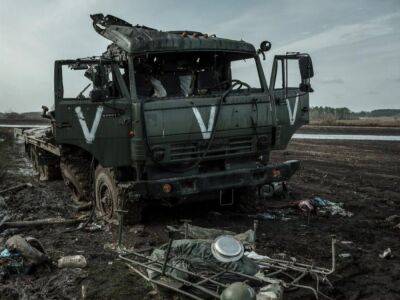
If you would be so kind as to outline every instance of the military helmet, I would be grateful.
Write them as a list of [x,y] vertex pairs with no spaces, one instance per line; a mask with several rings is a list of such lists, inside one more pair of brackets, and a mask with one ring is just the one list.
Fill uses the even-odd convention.
[[242,282],[237,282],[230,284],[222,293],[220,297],[221,300],[255,300],[256,298],[256,294],[253,288]]

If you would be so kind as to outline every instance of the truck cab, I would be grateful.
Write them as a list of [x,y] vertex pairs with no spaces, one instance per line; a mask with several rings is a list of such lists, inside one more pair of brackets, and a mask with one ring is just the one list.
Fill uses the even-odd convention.
[[[108,219],[115,218],[116,211],[122,207],[128,208],[135,221],[140,220],[142,208],[151,202],[173,205],[190,201],[203,201],[217,199],[221,204],[253,200],[259,196],[261,188],[274,182],[287,180],[299,167],[299,161],[290,161],[277,165],[268,164],[270,151],[285,148],[296,129],[308,122],[309,94],[312,90],[309,79],[313,76],[312,59],[305,53],[291,53],[275,56],[268,88],[260,59],[272,46],[264,41],[257,50],[249,43],[220,38],[198,32],[186,31],[164,32],[143,26],[134,26],[114,16],[91,15],[95,31],[112,42],[102,57],[55,61],[55,106],[53,128],[55,142],[61,149],[61,171],[81,200],[94,197],[99,214]],[[73,164],[84,165],[93,178],[94,191],[90,194],[88,184],[73,180]],[[296,64],[300,79],[297,86],[289,86],[289,64]],[[70,73],[77,73],[82,83],[71,79],[72,93],[67,92],[67,80],[75,77]]]

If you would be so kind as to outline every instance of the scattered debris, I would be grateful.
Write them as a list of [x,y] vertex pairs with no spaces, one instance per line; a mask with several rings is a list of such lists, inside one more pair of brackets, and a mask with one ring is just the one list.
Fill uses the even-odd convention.
[[58,266],[58,268],[84,268],[87,266],[87,262],[85,257],[82,255],[74,255],[72,256],[65,256],[59,259],[57,264]]
[[[334,215],[340,215],[344,217],[349,217],[353,216],[353,213],[345,210],[343,207],[343,203],[337,203],[324,199],[320,197],[316,197],[312,199],[301,200],[297,201],[286,202],[282,204],[274,204],[265,206],[269,209],[274,210],[281,210],[291,208],[299,208],[301,211],[309,213],[315,213],[317,212],[323,215],[327,214]],[[270,212],[266,212],[268,213],[260,214],[257,216],[267,220],[269,219],[271,220],[276,219],[276,216]],[[279,214],[283,215],[282,210]]]
[[44,251],[43,247],[38,240],[32,237],[28,237],[24,238],[19,235],[14,235],[6,241],[5,245],[7,250],[12,253],[17,253],[24,258],[24,264],[29,266],[38,265],[45,262],[49,260]]
[[14,235],[6,241],[5,248],[1,251],[0,256],[0,279],[8,278],[7,277],[12,274],[19,274],[28,273],[32,271],[33,267],[49,262],[49,259],[45,253],[44,249],[40,242],[36,238],[30,237],[23,237],[19,235]]
[[299,201],[298,206],[303,212],[313,212],[315,211],[315,207],[314,206],[310,200],[301,200],[303,201]]
[[22,183],[24,184],[20,184],[6,189],[0,191],[0,195],[7,194],[5,193],[11,192],[15,192],[23,189],[28,187],[32,187],[32,184],[30,183]]
[[339,215],[345,217],[352,217],[354,213],[345,210],[342,206],[343,206],[343,203],[337,203],[324,199],[320,197],[316,197],[311,200],[311,204],[315,207],[318,208],[318,212],[322,214],[329,214],[333,216],[335,215]]
[[[163,294],[167,290],[194,299],[201,299],[205,297],[217,299],[255,299],[257,294],[257,299],[282,299],[284,291],[288,292],[296,288],[302,288],[312,292],[316,299],[320,295],[319,284],[324,283],[331,285],[327,277],[335,271],[335,239],[332,240],[332,269],[326,269],[303,263],[299,263],[294,259],[287,260],[281,259],[273,259],[267,256],[259,255],[253,251],[247,251],[249,245],[236,238],[240,235],[226,235],[226,231],[195,226],[186,223],[181,228],[171,228],[175,233],[186,234],[186,238],[175,240],[171,237],[168,243],[156,248],[139,251],[135,250],[127,251],[119,256],[131,270],[149,282]],[[309,274],[316,280],[315,287],[300,282],[302,278]],[[238,294],[248,298],[238,298]],[[253,231],[249,230],[241,236]],[[187,238],[192,235],[196,238]]]
[[1,226],[1,227],[12,228],[31,227],[47,225],[70,225],[80,223],[86,220],[84,219],[74,219],[52,218],[47,218],[45,219],[36,220],[30,221],[16,221],[4,222]]
[[393,256],[391,249],[392,248],[388,248],[386,249],[380,254],[379,255],[380,258],[382,259],[386,258],[387,259],[394,257]]
[[91,224],[86,226],[85,228],[84,226],[85,231],[92,232],[98,231],[102,230],[103,226],[100,225],[95,223],[91,223]]

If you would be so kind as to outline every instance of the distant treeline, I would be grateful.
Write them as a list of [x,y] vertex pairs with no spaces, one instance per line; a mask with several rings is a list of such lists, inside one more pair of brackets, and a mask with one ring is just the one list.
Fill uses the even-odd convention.
[[324,120],[328,119],[343,120],[353,120],[363,118],[388,117],[400,117],[400,109],[381,109],[373,110],[369,112],[368,111],[354,112],[349,109],[345,107],[339,108],[317,106],[310,109],[310,118],[316,120]]
[[12,112],[12,111],[10,112],[0,113],[0,119],[8,119],[12,120],[27,119],[35,120],[37,119],[41,119],[41,112],[28,112],[22,113]]

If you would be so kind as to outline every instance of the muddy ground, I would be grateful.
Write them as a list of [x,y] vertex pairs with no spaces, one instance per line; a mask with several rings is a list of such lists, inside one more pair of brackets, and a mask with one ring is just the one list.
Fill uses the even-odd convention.
[[[338,258],[337,270],[331,279],[335,289],[323,287],[323,291],[334,299],[400,299],[400,228],[393,227],[400,221],[388,222],[384,220],[388,217],[400,213],[400,142],[342,141],[314,141],[294,140],[286,150],[272,154],[273,161],[296,159],[302,160],[302,169],[289,181],[290,200],[299,200],[319,196],[331,201],[344,203],[344,208],[353,213],[352,217],[321,215],[312,216],[310,220],[298,210],[285,210],[286,219],[266,220],[260,223],[257,250],[260,254],[274,255],[281,252],[304,260],[313,259],[320,265],[330,267],[330,241],[333,234],[340,240],[352,242],[344,244],[338,243],[338,254],[347,253],[350,257]],[[88,267],[84,269],[58,269],[53,266],[42,266],[30,275],[15,275],[0,283],[0,299],[71,299],[75,298],[102,299],[152,299],[157,297],[150,293],[151,287],[143,280],[129,273],[124,265],[116,259],[117,255],[107,249],[106,243],[116,243],[116,228],[109,225],[98,231],[86,231],[64,232],[73,226],[44,227],[20,230],[21,234],[34,236],[41,241],[50,257],[55,261],[63,255],[82,254],[88,259]],[[6,207],[1,207],[0,214],[7,214],[14,220],[28,220],[59,216],[67,218],[75,217],[77,214],[69,198],[69,193],[62,181],[44,183],[38,182],[32,169],[23,152],[22,145],[10,142],[10,138],[6,136],[6,141],[0,143],[0,162],[7,171],[0,180],[0,190],[14,184],[25,182],[31,182],[34,186],[5,197]],[[191,219],[195,225],[216,227],[240,232],[252,228],[252,218],[231,216],[226,208],[222,209],[216,205],[210,204],[147,212],[143,231],[138,227],[126,227],[124,237],[126,245],[140,247],[156,245],[166,241],[165,225],[180,224],[180,219]],[[285,294],[285,299],[313,299],[300,293]],[[390,247],[394,256],[387,259],[379,259],[379,254]],[[15,232],[0,230],[0,242],[10,235]],[[274,198],[269,203],[282,203],[282,199]],[[379,134],[391,134],[379,128]],[[265,207],[259,206],[259,212],[266,212]],[[364,134],[372,133],[362,129]]]

